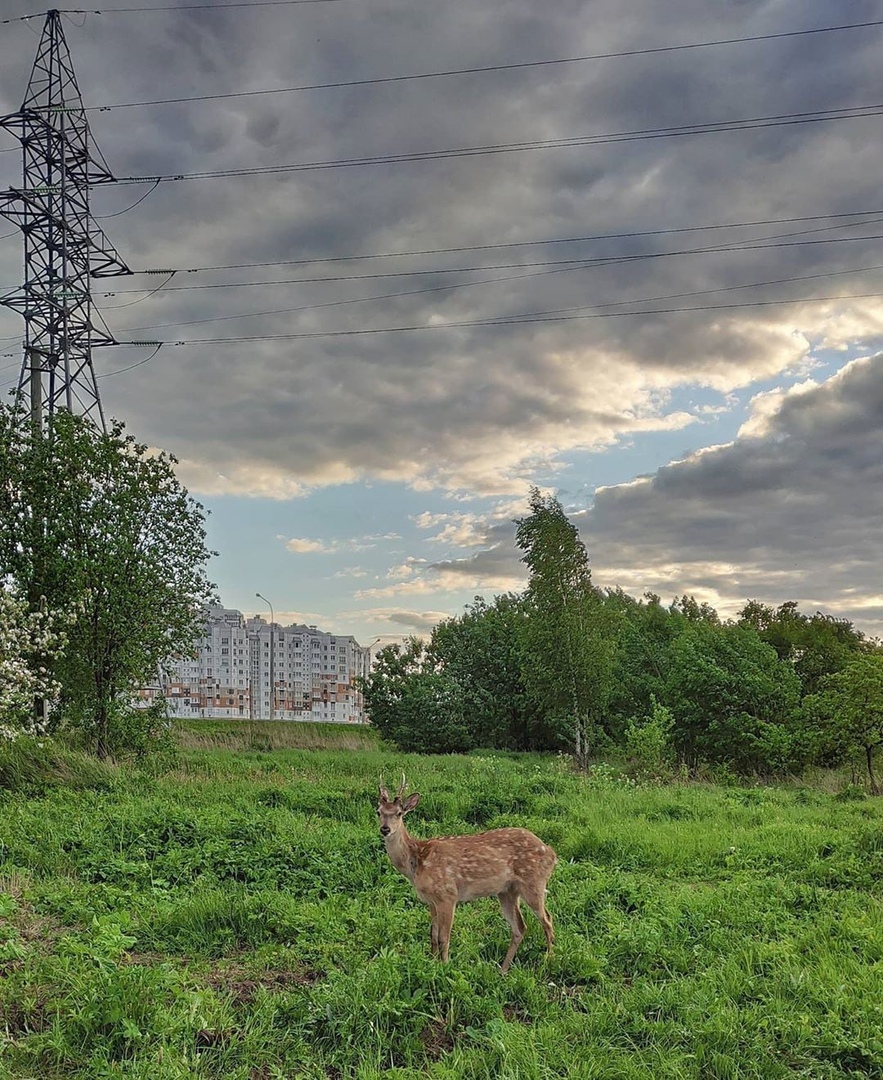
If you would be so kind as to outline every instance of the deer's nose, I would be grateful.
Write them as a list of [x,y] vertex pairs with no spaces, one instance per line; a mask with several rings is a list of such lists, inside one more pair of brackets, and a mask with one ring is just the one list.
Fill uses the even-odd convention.
[[386,836],[390,833],[390,827],[387,825],[382,825],[380,828],[381,835]]

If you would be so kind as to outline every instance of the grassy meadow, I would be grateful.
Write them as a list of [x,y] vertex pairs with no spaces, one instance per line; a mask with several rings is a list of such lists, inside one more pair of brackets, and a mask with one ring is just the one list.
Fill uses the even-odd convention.
[[[62,786],[35,772],[24,791],[0,793],[0,1076],[13,1078],[124,1077],[142,1080],[319,1078],[601,1078],[615,1080],[883,1077],[883,802],[808,786],[634,785],[603,766],[582,777],[556,759],[522,756],[417,757],[382,750],[365,730],[290,728],[287,741],[307,740],[307,748],[277,746],[266,731],[232,736],[228,726],[208,723],[185,731],[181,756],[164,771],[94,768],[79,777],[71,760]],[[531,828],[557,849],[560,859],[548,892],[558,943],[547,960],[540,926],[527,911],[528,931],[510,973],[498,974],[510,935],[495,899],[458,907],[448,966],[430,960],[428,911],[386,859],[374,816],[379,772],[394,784],[403,768],[423,798],[408,825],[420,837],[516,824]]]

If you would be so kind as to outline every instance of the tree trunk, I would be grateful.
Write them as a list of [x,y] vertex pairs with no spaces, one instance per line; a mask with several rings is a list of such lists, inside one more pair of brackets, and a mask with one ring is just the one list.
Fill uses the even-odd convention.
[[96,754],[100,760],[106,760],[109,755],[108,738],[108,715],[107,704],[103,699],[99,699],[96,709]]
[[865,748],[867,768],[870,782],[870,787],[872,795],[879,795],[880,791],[873,770],[873,747],[866,745]]

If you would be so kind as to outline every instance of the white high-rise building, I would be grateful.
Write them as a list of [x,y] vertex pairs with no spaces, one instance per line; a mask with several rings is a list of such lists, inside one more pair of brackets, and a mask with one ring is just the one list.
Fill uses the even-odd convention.
[[171,716],[289,720],[318,720],[355,723],[365,722],[362,696],[355,683],[357,677],[368,675],[371,649],[361,647],[353,637],[329,634],[307,625],[279,626],[258,617],[246,619],[239,611],[217,607],[208,609],[204,634],[194,645],[194,657],[174,663],[171,674],[164,677],[162,690]]

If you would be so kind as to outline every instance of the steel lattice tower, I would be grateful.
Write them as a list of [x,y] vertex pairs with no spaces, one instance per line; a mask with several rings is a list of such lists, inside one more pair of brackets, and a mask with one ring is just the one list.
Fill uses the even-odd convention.
[[24,355],[19,384],[20,396],[29,385],[32,414],[37,420],[62,408],[89,416],[104,426],[104,417],[92,362],[92,348],[118,344],[107,329],[94,326],[90,278],[131,274],[91,215],[89,198],[91,186],[115,182],[114,176],[91,140],[88,122],[57,9],[48,13],[23,104],[17,113],[0,117],[0,125],[21,141],[23,161],[22,187],[0,192],[0,213],[22,230],[24,250],[24,284],[0,299],[1,304],[19,312],[25,320]]

